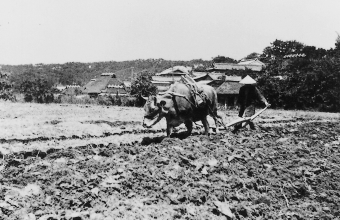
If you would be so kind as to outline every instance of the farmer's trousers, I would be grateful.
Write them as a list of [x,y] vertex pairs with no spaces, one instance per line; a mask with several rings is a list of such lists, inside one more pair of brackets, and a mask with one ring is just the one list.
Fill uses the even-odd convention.
[[[242,117],[250,117],[254,115],[255,113],[255,108],[254,104],[252,104],[246,107],[242,105],[240,106],[239,115],[237,116]],[[250,127],[250,128],[254,130],[255,128],[254,122],[250,121],[248,123]],[[242,124],[237,124],[237,125],[233,127],[235,128],[234,131],[240,129],[242,126]]]

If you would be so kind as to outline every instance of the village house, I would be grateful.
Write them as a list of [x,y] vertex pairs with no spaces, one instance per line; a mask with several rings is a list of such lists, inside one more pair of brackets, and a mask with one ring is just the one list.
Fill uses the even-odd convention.
[[222,72],[226,72],[228,70],[234,70],[232,69],[238,70],[242,70],[249,69],[253,71],[262,71],[262,70],[266,65],[262,62],[256,58],[257,59],[248,59],[242,60],[238,63],[214,63],[212,68],[208,71]]
[[82,88],[82,92],[89,95],[91,97],[97,97],[100,95],[114,95],[125,96],[129,93],[127,92],[130,86],[131,88],[131,83],[127,82],[124,82],[117,78],[115,74],[113,73],[102,73],[99,77],[92,79]]
[[[216,89],[217,94],[218,98],[218,103],[222,105],[226,108],[236,106],[237,102],[239,91],[242,85],[238,82],[242,79],[241,78],[240,76],[223,76],[221,82],[221,83]],[[213,84],[210,85],[213,86]]]
[[203,84],[209,85],[211,86],[216,90],[218,98],[218,103],[225,106],[226,107],[232,107],[236,105],[237,99],[239,92],[240,87],[243,86],[238,82],[242,79],[241,78],[240,76],[228,76],[224,74],[218,73],[220,74],[205,73],[203,76],[203,74],[199,76],[194,77],[194,79],[197,83],[202,85]]
[[152,84],[156,86],[158,90],[162,92],[167,90],[169,89],[171,84],[180,80],[181,80],[181,76],[184,76],[188,74],[192,71],[192,68],[191,67],[179,66],[175,66],[165,70],[160,73],[155,74],[155,76],[152,76]]

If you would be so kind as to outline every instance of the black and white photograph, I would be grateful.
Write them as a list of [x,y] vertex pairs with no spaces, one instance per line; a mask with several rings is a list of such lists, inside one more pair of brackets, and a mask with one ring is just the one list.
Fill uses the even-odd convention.
[[0,0],[0,220],[109,220],[114,219],[149,220],[154,219],[213,220],[331,220],[340,219],[340,0],[296,0],[125,0]]

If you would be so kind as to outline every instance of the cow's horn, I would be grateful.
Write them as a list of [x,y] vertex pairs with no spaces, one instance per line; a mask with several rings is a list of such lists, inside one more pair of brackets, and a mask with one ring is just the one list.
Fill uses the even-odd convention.
[[143,99],[147,101],[148,99],[148,97],[141,96]]

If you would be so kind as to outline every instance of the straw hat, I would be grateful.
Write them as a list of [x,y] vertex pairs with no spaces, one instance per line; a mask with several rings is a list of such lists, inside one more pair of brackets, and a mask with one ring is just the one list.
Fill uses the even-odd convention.
[[256,81],[253,79],[248,75],[240,81],[239,82],[239,83],[244,84],[256,84]]

